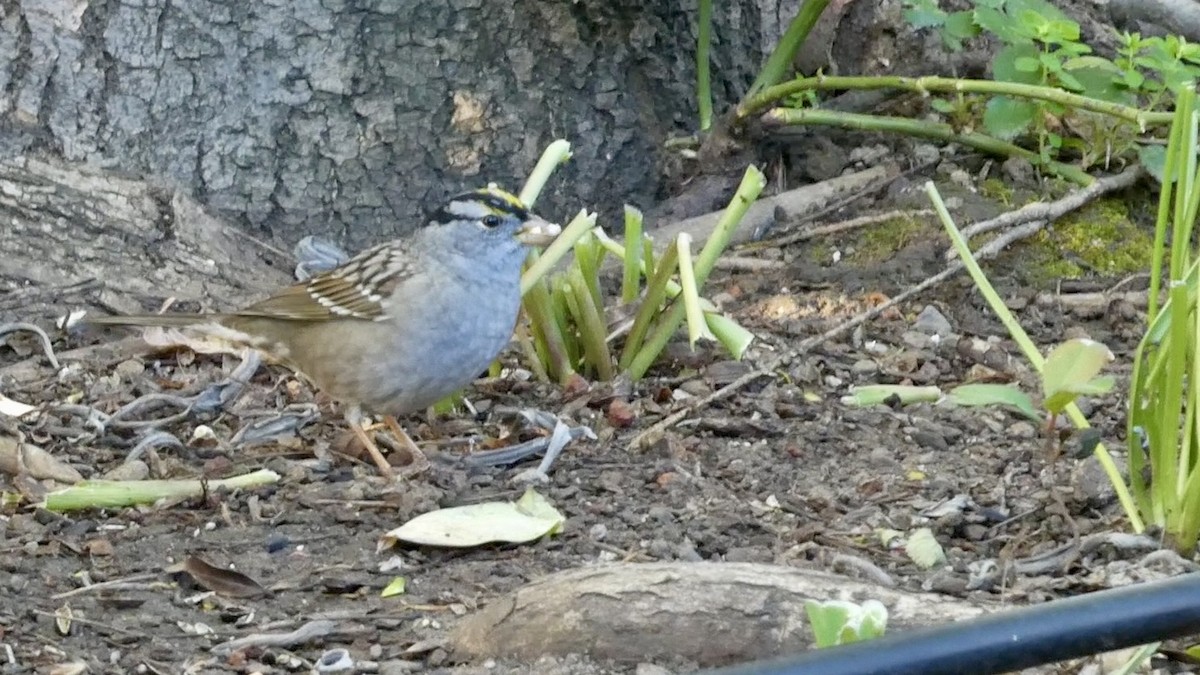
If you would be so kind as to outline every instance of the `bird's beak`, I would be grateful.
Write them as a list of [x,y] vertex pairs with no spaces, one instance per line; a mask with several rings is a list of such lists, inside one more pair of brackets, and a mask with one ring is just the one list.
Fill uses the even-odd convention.
[[532,246],[544,246],[550,244],[561,232],[560,226],[545,220],[535,215],[531,215],[518,230],[515,237],[524,244]]

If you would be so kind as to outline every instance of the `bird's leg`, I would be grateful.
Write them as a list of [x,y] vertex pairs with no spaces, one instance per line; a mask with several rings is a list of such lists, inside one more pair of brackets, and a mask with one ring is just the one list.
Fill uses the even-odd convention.
[[396,438],[404,445],[411,455],[412,461],[410,465],[403,470],[404,475],[409,476],[420,473],[428,469],[430,464],[428,459],[402,427],[393,415],[385,415],[383,419],[385,424]]
[[392,466],[383,455],[373,440],[369,436],[362,422],[362,414],[360,406],[354,405],[347,409],[345,417],[352,432],[367,451],[383,476],[390,481],[394,481],[396,476]]

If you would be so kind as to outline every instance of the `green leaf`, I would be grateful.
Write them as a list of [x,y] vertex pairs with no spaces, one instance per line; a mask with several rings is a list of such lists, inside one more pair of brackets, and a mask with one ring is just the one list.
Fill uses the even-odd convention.
[[991,7],[977,6],[974,15],[974,23],[984,31],[993,34],[1002,41],[1010,45],[1018,43],[1031,43],[1034,34],[1025,27],[1020,25],[1005,13]]
[[1166,154],[1166,148],[1162,145],[1140,145],[1138,151],[1138,155],[1139,161],[1146,170],[1161,184],[1163,180]]
[[1111,388],[1112,382],[1105,383],[1097,375],[1114,357],[1111,351],[1103,344],[1089,339],[1072,339],[1055,348],[1047,358],[1043,370],[1043,381],[1044,405],[1048,411],[1056,414],[1061,412],[1065,406],[1079,396],[1106,392]]
[[1041,417],[1031,398],[1027,393],[1012,385],[992,384],[965,384],[948,391],[945,400],[947,404],[966,407],[989,406],[999,406],[1011,409],[1034,421],[1040,421]]
[[818,649],[840,645],[840,636],[842,629],[848,622],[852,603],[841,601],[829,601],[821,602],[810,600],[805,602],[805,608],[814,636],[814,642]]
[[1040,59],[1032,57],[1024,56],[1014,60],[1013,67],[1017,72],[1026,73],[1034,73],[1039,72],[1042,66]]
[[1004,3],[1010,14],[1018,17],[1028,25],[1037,22],[1052,22],[1063,21],[1070,22],[1069,17],[1056,6],[1046,0],[1008,0]]
[[1032,102],[1005,97],[996,97],[987,102],[983,119],[985,129],[991,134],[1001,139],[1010,140],[1014,138],[1027,130],[1033,121],[1037,110],[1037,105]]
[[[1040,54],[1035,46],[1031,44],[1019,44],[1006,47],[1000,50],[992,60],[992,70],[994,79],[1001,81],[1014,82],[1028,84],[1041,84],[1040,61]],[[1032,68],[1032,70],[1022,70],[1022,68]]]
[[891,400],[896,400],[905,405],[917,402],[934,402],[941,398],[942,394],[941,390],[935,386],[887,385],[867,385],[863,386],[851,387],[849,395],[842,397],[841,402],[846,405],[857,406],[869,406],[881,404]]
[[888,614],[886,607],[878,600],[868,599],[860,605],[847,601],[837,600],[817,601],[809,600],[805,602],[805,609],[814,633],[815,643],[818,649],[872,639],[882,636],[886,629]]
[[930,569],[947,561],[944,551],[929,528],[919,528],[910,535],[906,543],[905,552],[913,562],[923,569]]
[[1070,70],[1082,87],[1081,91],[1085,95],[1102,100],[1133,105],[1136,101],[1136,97],[1124,87],[1119,79],[1123,75],[1101,68],[1095,68],[1087,66],[1081,66]]
[[405,577],[399,576],[392,579],[382,591],[380,597],[385,598],[404,594],[406,591],[406,586],[407,582]]
[[945,114],[952,114],[958,110],[958,105],[954,102],[944,98],[934,98],[930,100],[930,106],[936,111]]
[[914,29],[920,29],[937,27],[943,25],[948,14],[939,8],[936,0],[906,0],[905,4],[908,8],[903,11],[902,16]]
[[972,11],[960,11],[949,14],[946,18],[945,24],[942,30],[942,38],[947,47],[953,51],[957,51],[961,49],[963,41],[977,36],[980,32],[974,21]]

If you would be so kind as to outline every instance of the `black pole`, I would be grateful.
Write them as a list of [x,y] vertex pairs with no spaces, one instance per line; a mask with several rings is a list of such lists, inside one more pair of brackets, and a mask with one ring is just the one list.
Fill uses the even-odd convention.
[[708,672],[712,675],[945,675],[958,674],[985,675],[1008,672],[1167,639],[1200,633],[1200,573],[1190,573],[1171,579],[1091,593],[1018,610],[997,613],[966,622],[886,635],[878,639],[844,646],[815,650],[785,658],[758,662]]

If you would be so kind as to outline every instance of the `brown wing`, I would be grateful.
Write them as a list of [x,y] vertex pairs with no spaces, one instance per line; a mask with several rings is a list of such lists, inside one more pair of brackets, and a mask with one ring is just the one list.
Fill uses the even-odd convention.
[[350,317],[371,320],[383,318],[383,302],[394,292],[397,286],[414,273],[413,264],[404,241],[393,241],[365,250],[338,267],[282,290],[271,297],[238,311],[236,315],[264,317],[302,321],[321,321]]

